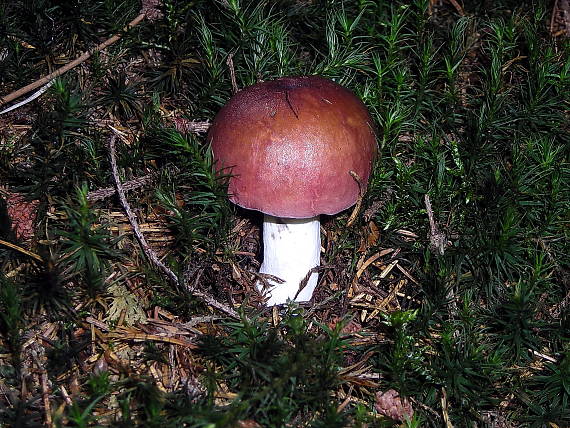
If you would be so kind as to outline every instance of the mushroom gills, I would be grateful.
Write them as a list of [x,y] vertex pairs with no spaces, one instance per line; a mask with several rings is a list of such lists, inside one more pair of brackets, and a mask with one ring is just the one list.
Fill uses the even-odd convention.
[[263,233],[263,262],[260,269],[260,273],[269,274],[283,280],[283,284],[267,278],[268,288],[260,281],[256,282],[258,290],[268,298],[267,305],[271,306],[286,303],[287,299],[303,302],[309,301],[317,284],[318,276],[317,272],[312,273],[303,289],[299,292],[300,285],[312,269],[320,265],[320,251],[321,245],[319,216],[303,219],[282,218],[264,214]]

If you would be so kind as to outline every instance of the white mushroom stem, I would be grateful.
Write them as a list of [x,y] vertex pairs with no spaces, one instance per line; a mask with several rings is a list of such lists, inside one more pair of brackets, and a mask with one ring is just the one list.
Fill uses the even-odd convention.
[[259,273],[269,274],[285,281],[281,283],[268,279],[269,288],[265,287],[260,280],[257,284],[258,289],[268,297],[267,305],[271,306],[285,303],[288,299],[302,302],[310,300],[317,284],[318,272],[313,272],[303,289],[299,292],[301,283],[313,268],[318,267],[320,263],[320,251],[321,245],[319,216],[305,219],[298,219],[282,218],[266,215],[264,216],[263,231],[264,257]]

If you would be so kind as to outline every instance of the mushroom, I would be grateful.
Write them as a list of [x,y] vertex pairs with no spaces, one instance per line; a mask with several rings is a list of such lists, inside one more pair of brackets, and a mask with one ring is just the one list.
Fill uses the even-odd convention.
[[259,83],[244,89],[233,96],[214,118],[208,137],[218,167],[230,173],[228,189],[230,201],[242,207],[264,213],[263,230],[263,262],[259,272],[276,277],[283,281],[268,279],[269,289],[258,281],[256,286],[267,298],[267,305],[283,304],[289,299],[301,302],[310,300],[318,280],[317,268],[320,264],[320,214],[333,215],[354,205],[367,183],[377,148],[372,121],[366,107],[352,92],[325,78],[312,76],[308,77],[288,77]]

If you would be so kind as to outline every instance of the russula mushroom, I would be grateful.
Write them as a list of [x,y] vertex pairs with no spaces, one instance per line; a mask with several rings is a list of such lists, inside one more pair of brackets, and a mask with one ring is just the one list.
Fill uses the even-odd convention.
[[260,272],[280,278],[283,282],[269,280],[270,288],[265,290],[261,282],[257,282],[258,289],[266,294],[268,305],[283,304],[289,299],[301,302],[310,300],[317,284],[318,274],[314,268],[320,266],[320,214],[333,215],[352,206],[367,183],[377,150],[372,121],[364,104],[350,91],[327,79],[313,76],[281,78],[256,84],[246,88],[234,95],[215,117],[208,135],[217,167],[230,174],[228,189],[230,200],[241,207],[264,212],[263,233],[263,261]]

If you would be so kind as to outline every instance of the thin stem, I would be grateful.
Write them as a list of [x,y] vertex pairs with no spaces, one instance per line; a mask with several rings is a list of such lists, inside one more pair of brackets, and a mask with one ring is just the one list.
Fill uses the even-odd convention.
[[[120,39],[123,36],[119,34],[115,34],[115,35],[98,45],[93,49],[83,53],[83,54],[74,60],[40,79],[22,88],[11,93],[0,99],[0,105],[7,103],[33,90],[46,84],[90,58],[93,54],[106,48]],[[145,17],[147,13],[141,13],[126,26],[124,30],[125,31],[139,24]]]
[[234,318],[240,318],[238,314],[230,307],[216,300],[208,294],[188,287],[184,281],[182,284],[177,275],[162,262],[148,244],[142,232],[126,198],[124,190],[119,178],[116,160],[116,154],[115,145],[116,137],[114,134],[109,141],[109,149],[112,172],[121,204],[126,213],[135,235],[141,246],[147,258],[167,276],[172,282],[178,286],[182,285],[195,297]]

